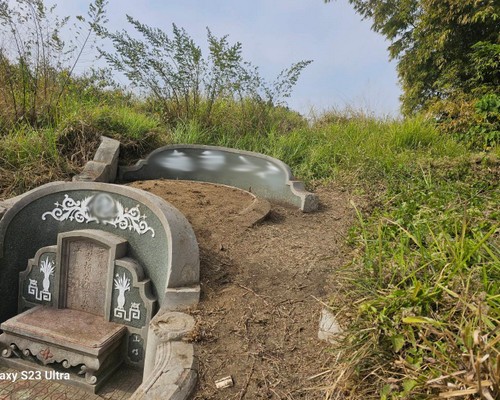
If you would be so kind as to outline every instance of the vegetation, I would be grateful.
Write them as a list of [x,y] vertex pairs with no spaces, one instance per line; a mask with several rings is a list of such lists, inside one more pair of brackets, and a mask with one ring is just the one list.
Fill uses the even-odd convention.
[[[397,60],[399,76],[403,91],[402,100],[402,110],[407,116],[423,110],[437,118],[443,129],[465,137],[472,146],[485,148],[498,141],[500,136],[500,121],[496,107],[500,98],[500,37],[499,32],[500,6],[497,0],[478,1],[474,0],[348,0],[359,14],[373,21],[372,28],[386,37],[390,42],[389,51],[390,57]],[[484,112],[490,114],[485,122]]]
[[500,269],[499,213],[500,191],[498,186],[500,171],[498,159],[483,156],[478,158],[435,158],[431,161],[418,160],[401,168],[394,168],[386,181],[387,189],[379,201],[384,205],[369,213],[358,212],[359,223],[352,233],[352,243],[360,252],[343,275],[343,292],[338,294],[342,299],[349,298],[357,305],[357,311],[343,310],[332,301],[333,308],[342,315],[349,314],[346,334],[337,347],[343,361],[337,367],[342,379],[337,386],[356,399],[362,394],[369,398],[394,399],[428,399],[454,390],[456,398],[497,398],[499,394],[499,361],[498,328],[499,324],[498,281]]
[[126,30],[112,34],[100,25],[98,30],[101,36],[112,41],[115,53],[99,50],[111,66],[122,73],[137,86],[143,89],[160,110],[165,121],[171,125],[179,121],[196,120],[205,125],[213,123],[212,116],[218,103],[225,102],[237,103],[247,114],[269,112],[271,107],[283,104],[284,99],[288,98],[303,69],[313,61],[301,61],[282,71],[271,85],[259,75],[258,68],[243,60],[241,43],[230,44],[227,35],[217,39],[207,27],[208,57],[204,58],[202,51],[185,30],[173,24],[172,37],[159,28],[152,28],[127,15],[128,22],[142,35],[143,40],[132,38]]
[[[58,19],[39,0],[21,0],[15,11],[7,1],[0,1],[3,34],[12,34],[22,46],[0,49],[0,197],[11,197],[48,181],[70,178],[93,153],[102,134],[121,140],[124,163],[142,156],[156,146],[171,143],[213,144],[261,152],[282,159],[311,187],[333,182],[349,189],[364,206],[355,205],[359,219],[349,238],[355,257],[339,274],[339,289],[331,303],[346,329],[335,348],[340,362],[333,367],[331,398],[415,399],[431,398],[452,390],[460,398],[494,399],[500,396],[499,274],[500,270],[499,186],[500,172],[498,137],[500,114],[500,95],[493,86],[496,44],[470,36],[471,47],[436,71],[434,54],[425,65],[408,40],[428,41],[422,33],[448,11],[448,22],[434,32],[442,37],[444,48],[452,50],[452,37],[481,19],[467,1],[447,10],[436,6],[436,15],[422,17],[420,5],[431,5],[434,1],[422,2],[396,2],[352,1],[361,13],[376,20],[376,28],[402,41],[396,56],[414,58],[423,86],[439,89],[439,97],[419,89],[406,99],[409,109],[424,107],[435,113],[439,123],[422,113],[400,119],[379,119],[359,111],[328,112],[310,121],[286,107],[284,102],[307,62],[299,63],[286,70],[274,84],[264,83],[256,69],[241,59],[241,45],[207,34],[211,50],[206,60],[186,32],[174,25],[172,37],[129,18],[130,23],[145,37],[141,42],[124,32],[112,33],[105,31],[104,1],[92,3],[87,17],[78,19],[85,39],[92,42],[95,32],[113,42],[117,53],[103,53],[111,64],[134,79],[146,93],[139,97],[114,84],[106,71],[91,71],[76,77],[73,68],[82,48],[67,47],[59,38],[59,29],[70,20]],[[452,71],[456,62],[476,57],[478,61],[465,67],[466,79]],[[21,20],[43,27],[38,35],[19,30]],[[468,13],[455,33],[452,10]],[[485,6],[484,21],[491,21],[493,10]],[[62,63],[64,54],[73,54]],[[410,105],[418,98],[418,106]]]

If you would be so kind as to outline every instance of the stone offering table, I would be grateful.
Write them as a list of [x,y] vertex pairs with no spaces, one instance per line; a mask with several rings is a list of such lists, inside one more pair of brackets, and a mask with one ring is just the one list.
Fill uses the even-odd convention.
[[42,306],[37,306],[13,318],[2,324],[3,334],[1,340],[5,343],[12,343],[3,353],[3,357],[11,357],[14,350],[21,350],[26,357],[34,356],[44,365],[61,362],[63,367],[80,366],[80,373],[84,375],[89,386],[93,391],[99,378],[102,383],[115,371],[122,361],[121,348],[126,331],[126,327],[122,325],[105,321],[102,317],[76,310],[68,309],[58,309]]

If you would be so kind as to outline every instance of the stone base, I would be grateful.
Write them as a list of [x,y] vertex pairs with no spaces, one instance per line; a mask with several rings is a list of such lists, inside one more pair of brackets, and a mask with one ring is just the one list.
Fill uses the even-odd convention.
[[166,293],[165,300],[166,306],[163,307],[164,310],[173,311],[181,311],[189,309],[190,307],[194,307],[198,304],[200,297],[200,291],[201,293],[200,285],[196,285],[191,287],[171,288],[167,288]]
[[99,378],[95,384],[89,384],[84,376],[83,377],[72,371],[68,371],[60,366],[55,368],[42,365],[31,360],[20,358],[6,358],[0,357],[0,365],[20,371],[40,371],[42,374],[42,379],[45,379],[45,373],[50,374],[57,372],[61,374],[69,373],[69,379],[53,379],[53,381],[61,384],[68,385],[81,389],[94,394],[98,393],[117,370],[122,365],[118,362],[106,369],[105,373],[100,374]]
[[105,321],[100,317],[88,313],[67,309],[54,309],[42,306],[38,306],[10,319],[0,326],[5,331],[0,337],[0,341],[5,347],[2,353],[4,360],[19,363],[24,368],[31,365],[36,369],[41,365],[46,366],[50,364],[57,370],[64,368],[68,373],[78,371],[74,381],[79,383],[85,389],[95,392],[123,361],[123,337],[127,328],[123,326]]

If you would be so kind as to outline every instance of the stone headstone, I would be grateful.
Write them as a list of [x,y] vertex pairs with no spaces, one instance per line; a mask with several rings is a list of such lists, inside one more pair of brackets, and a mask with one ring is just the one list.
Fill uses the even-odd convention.
[[66,295],[66,307],[87,312],[104,317],[107,291],[106,284],[106,279],[103,279],[107,274],[109,254],[109,250],[101,246],[90,240],[76,240],[70,242],[67,249],[68,259],[67,284]]

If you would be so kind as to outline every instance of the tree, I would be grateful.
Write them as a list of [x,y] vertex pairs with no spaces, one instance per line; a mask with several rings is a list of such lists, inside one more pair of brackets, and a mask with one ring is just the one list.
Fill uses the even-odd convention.
[[450,99],[460,93],[478,98],[488,93],[500,93],[500,2],[496,0],[348,0],[359,14],[373,21],[372,29],[384,35],[390,42],[389,50],[391,58],[398,60],[398,72],[403,90],[402,101],[402,109],[405,114],[427,109],[436,101]]

